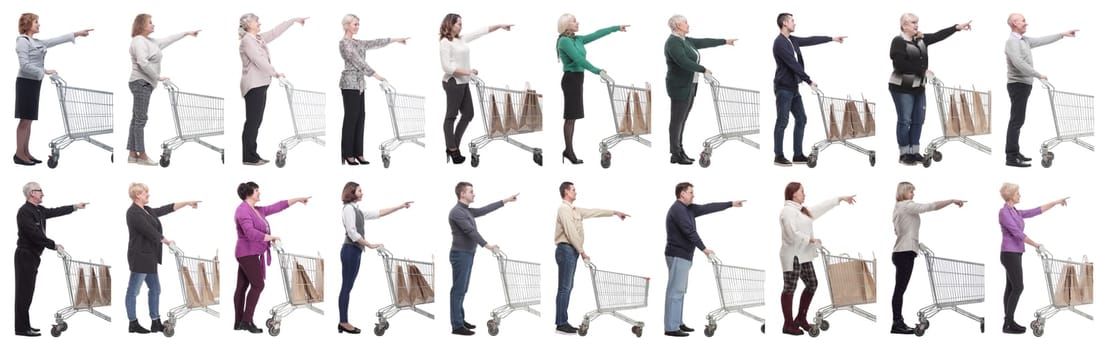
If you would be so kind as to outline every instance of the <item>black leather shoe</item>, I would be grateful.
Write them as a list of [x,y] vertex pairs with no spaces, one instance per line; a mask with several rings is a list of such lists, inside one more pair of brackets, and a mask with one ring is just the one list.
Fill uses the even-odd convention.
[[1025,327],[1019,328],[1020,326],[1012,324],[1005,324],[1003,328],[1002,332],[1008,334],[1022,334],[1026,332]]
[[243,322],[235,322],[234,326],[234,330],[244,330],[246,329]]
[[913,327],[908,327],[905,323],[901,322],[897,322],[892,325],[890,333],[893,334],[914,334],[915,330]]
[[161,332],[164,330],[164,327],[160,320],[161,319],[155,319],[151,321],[150,333],[154,333]]
[[16,336],[35,337],[41,336],[42,335],[38,332],[31,330],[27,330],[25,331],[19,331],[15,332]]
[[681,324],[679,327],[680,331],[686,332],[690,333],[695,331],[695,329],[685,326],[687,325]]
[[340,324],[338,326],[338,332],[341,333],[360,334],[361,332],[360,328],[355,327],[352,329],[347,329]]
[[133,321],[130,321],[129,325],[129,329],[128,332],[131,333],[146,334],[150,333],[150,331],[139,324],[137,320]]
[[261,333],[264,331],[261,329],[251,322],[252,323],[244,323],[243,328],[243,329],[248,331],[251,333],[256,334]]
[[36,332],[40,332],[41,330],[37,328],[33,327],[31,327],[30,330]]
[[689,334],[683,331],[677,330],[679,331],[668,331],[664,333],[666,336],[679,337],[687,337]]
[[26,161],[20,158],[16,155],[13,155],[13,160],[14,164],[26,166],[32,166],[36,164],[32,161]]
[[1016,167],[1021,168],[1026,168],[1032,166],[1028,163],[1020,161],[1017,159],[1008,159],[1006,162],[1006,166]]
[[575,327],[571,325],[567,324],[563,324],[556,327],[556,332],[563,334],[577,334],[579,330]]
[[789,167],[792,166],[792,162],[791,162],[786,158],[782,156],[778,156],[774,158],[774,165],[785,167]]
[[455,328],[451,333],[456,335],[460,335],[469,336],[476,334],[473,331],[463,326],[464,327]]
[[581,164],[584,162],[583,161],[577,158],[575,154],[576,153],[570,153],[567,151],[563,151],[562,154],[562,163],[564,163],[566,159],[567,161],[568,159],[571,164]]
[[694,163],[694,161],[690,159],[683,157],[682,158],[680,154],[672,154],[670,158],[671,165],[672,164],[689,165]]
[[1024,162],[1028,162],[1032,161],[1032,158],[1026,156],[1020,153],[1016,153],[1016,155],[1015,155],[1018,160]]
[[368,165],[371,163],[362,156],[358,156],[360,157],[357,157],[357,162],[361,165]]
[[463,326],[467,329],[475,329],[476,327],[475,325],[471,324],[466,321],[463,321]]

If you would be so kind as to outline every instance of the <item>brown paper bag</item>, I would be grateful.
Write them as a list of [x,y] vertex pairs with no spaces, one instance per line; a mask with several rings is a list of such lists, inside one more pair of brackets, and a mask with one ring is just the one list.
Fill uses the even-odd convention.
[[877,294],[876,289],[876,283],[872,271],[870,271],[867,263],[862,263],[863,279],[863,287],[864,303],[875,303]]
[[89,298],[89,303],[91,307],[103,306],[101,299],[100,291],[99,286],[99,281],[96,272],[96,268],[89,268],[89,284],[88,288]]
[[860,132],[863,132],[863,129],[859,122],[860,118],[854,101],[847,101],[844,106],[843,119],[841,136],[842,140],[856,138]]
[[111,296],[111,280],[110,269],[106,266],[102,266],[100,269],[100,286],[101,302],[106,306],[110,306],[112,297]]
[[980,92],[974,91],[973,93],[974,119],[974,126],[977,134],[990,134],[990,114],[986,113]]
[[[541,112],[535,96],[534,90],[526,90],[523,95],[523,99],[519,118],[518,133],[525,133],[540,130],[541,126]],[[538,118],[537,122],[533,119]]]
[[220,274],[218,257],[213,258],[213,268],[212,289],[215,300],[218,303],[220,296]]
[[199,293],[199,301],[202,307],[217,304],[215,295],[208,277],[207,269],[205,263],[201,262],[198,265],[198,277],[200,278]]
[[79,266],[76,277],[77,281],[77,288],[75,292],[74,299],[74,308],[90,308],[90,302],[86,285],[85,279],[84,268]]
[[[186,266],[182,266],[180,270],[184,282],[186,293],[185,297],[186,299],[186,303],[188,307],[200,307],[205,305],[204,302],[198,293],[190,272]],[[203,268],[201,264],[201,272]]]
[[875,125],[875,118],[871,107],[867,100],[863,100],[864,112],[864,122],[865,126],[864,128],[865,132],[865,136],[874,136],[876,132]]
[[417,278],[421,278],[418,269],[415,265],[408,265],[407,270],[407,277],[410,282],[408,286],[410,296],[411,296],[413,305],[418,305],[426,303],[426,299],[423,294]]
[[321,257],[315,259],[316,265],[314,284],[314,295],[313,302],[323,302],[325,298],[325,292],[324,288],[325,286],[324,265],[324,261]]
[[642,105],[639,94],[637,92],[633,94],[633,103],[634,107],[633,122],[633,130],[636,135],[644,135],[650,133],[650,121],[647,119],[645,110],[651,109],[649,98],[650,93],[647,91],[646,96],[647,101],[645,106]]
[[1093,304],[1094,284],[1094,272],[1092,263],[1084,262],[1086,263],[1081,264],[1077,286],[1081,297],[1080,298],[1079,304]]
[[423,299],[424,299],[423,303],[430,303],[434,301],[434,293],[433,288],[427,281],[425,277],[416,265],[409,265],[409,275],[412,276],[411,280],[414,285],[419,289]]
[[403,266],[401,264],[397,263],[394,268],[394,283],[396,298],[395,302],[396,306],[408,306],[412,305],[412,299],[410,295],[410,291],[407,285]]
[[1072,305],[1073,294],[1075,289],[1076,270],[1074,266],[1066,264],[1062,269],[1061,274],[1058,278],[1054,293],[1054,306],[1067,306]]
[[515,114],[514,104],[510,92],[504,95],[504,114],[503,118],[505,135],[512,135],[518,133],[519,129],[518,121]]
[[301,305],[306,303],[312,297],[309,293],[308,287],[311,281],[307,279],[305,273],[303,273],[303,267],[298,262],[296,264],[291,272],[292,284],[292,291],[290,301],[291,305]]
[[617,132],[622,135],[633,135],[632,122],[631,116],[632,112],[631,104],[632,98],[630,93],[628,93],[625,103],[623,114]]
[[874,302],[876,297],[875,288],[875,282],[872,278],[865,263],[859,260],[851,260],[842,262],[829,265],[828,272],[831,286],[832,301],[833,305],[838,306],[856,305]]
[[832,141],[840,140],[842,138],[840,130],[835,113],[835,111],[832,107],[830,111],[830,116],[829,118],[830,122],[829,129],[830,129],[828,139]]
[[963,136],[968,136],[975,135],[976,131],[973,124],[973,117],[971,113],[968,101],[965,94],[961,92],[960,96],[961,106],[961,119],[962,117],[961,134]]
[[960,136],[960,119],[955,96],[951,94],[949,101],[949,112],[948,119],[946,124],[945,137],[951,137]]
[[499,110],[494,94],[489,94],[491,109],[489,121],[489,125],[488,134],[491,136],[504,136],[504,129]]

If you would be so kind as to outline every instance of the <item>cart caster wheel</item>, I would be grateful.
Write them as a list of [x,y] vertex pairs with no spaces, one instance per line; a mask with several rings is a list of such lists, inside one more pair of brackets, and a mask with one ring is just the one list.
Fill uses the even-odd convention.
[[869,160],[870,166],[875,166],[876,160],[875,151],[870,151],[869,154]]
[[225,164],[225,155],[223,154],[221,154],[221,163]]
[[914,331],[914,334],[918,337],[922,337],[925,333],[925,331],[926,329],[920,325],[917,325]]
[[923,168],[928,168],[931,166],[932,162],[932,156],[927,156],[923,158],[922,165],[925,167]]
[[765,331],[765,326],[763,323],[760,328],[760,330],[764,335]]
[[635,336],[640,338],[642,335],[643,330],[641,326],[632,326],[631,332],[634,334],[635,334]]
[[278,155],[275,160],[275,162],[278,168],[283,168],[286,164],[286,156],[282,155]]
[[471,154],[470,161],[471,159],[471,166],[475,168],[479,166],[480,161],[479,156],[478,154],[474,153],[475,154]]
[[587,325],[580,325],[582,326],[578,327],[578,335],[582,336],[582,337],[587,335],[589,326]]
[[710,337],[712,337],[715,333],[716,327],[718,326],[711,326],[709,325],[704,328],[704,332],[705,336]]
[[58,156],[51,155],[48,159],[47,164],[49,168],[53,169],[57,167],[58,163],[60,157]]
[[611,155],[610,151],[604,151],[601,155],[601,159],[600,163],[602,168],[606,169],[610,167],[612,159],[612,155]]
[[543,164],[543,157],[541,153],[534,153],[532,157],[532,159],[537,165],[542,166]]
[[488,321],[487,322],[488,334],[491,336],[497,336],[499,333],[498,324],[494,321],[496,320],[490,320]]
[[267,327],[268,328],[272,328],[274,327],[276,323],[274,319],[272,318],[268,318],[265,323]]
[[985,323],[983,319],[983,317],[980,324],[980,332],[983,333],[985,332]]
[[1035,337],[1041,337],[1044,333],[1044,323],[1040,322],[1038,321],[1040,320],[1035,320],[1031,322],[1030,327]]
[[66,322],[62,322],[57,325],[61,332],[67,331],[68,329],[68,325]]
[[943,154],[939,151],[935,150],[933,153],[932,157],[935,162],[941,162],[943,158]]
[[807,166],[810,168],[815,168],[817,165],[817,155],[812,154],[808,159]]
[[170,157],[167,155],[162,155],[162,156],[159,161],[159,165],[164,168],[168,167],[170,164]]
[[114,154],[111,154],[110,159],[111,163],[114,163]]
[[278,324],[278,327],[269,328],[268,330],[268,334],[275,337],[279,335],[280,333],[280,329]]
[[171,326],[168,326],[163,328],[162,332],[165,337],[170,338],[174,336],[175,334],[175,327]]
[[710,166],[711,162],[710,157],[710,153],[704,152],[702,153],[701,153],[698,161],[699,165],[703,168],[706,168]]
[[829,322],[825,320],[821,320],[818,326],[823,331],[829,330],[830,326]]
[[1055,156],[1054,156],[1053,152],[1046,152],[1042,157],[1041,163],[1043,167],[1048,168],[1052,166],[1053,160]]
[[821,332],[819,328],[817,327],[811,327],[808,332],[808,335],[813,338],[818,336]]
[[385,328],[378,324],[374,328],[374,334],[378,336],[383,336],[385,333]]
[[51,331],[50,332],[51,336],[56,337],[60,337],[60,336],[63,331],[58,325],[55,325],[51,327]]
[[922,318],[916,328],[928,329],[930,325],[930,323],[928,319]]

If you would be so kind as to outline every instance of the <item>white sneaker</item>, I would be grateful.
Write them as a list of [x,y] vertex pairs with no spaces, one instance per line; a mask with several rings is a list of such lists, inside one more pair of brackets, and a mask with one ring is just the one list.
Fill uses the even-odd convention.
[[137,158],[130,156],[128,156],[128,163],[137,163]]
[[152,159],[148,158],[142,159],[144,158],[133,158],[133,162],[131,158],[130,160],[129,158],[129,163],[133,163],[138,165],[151,166],[155,166],[159,164],[158,162]]

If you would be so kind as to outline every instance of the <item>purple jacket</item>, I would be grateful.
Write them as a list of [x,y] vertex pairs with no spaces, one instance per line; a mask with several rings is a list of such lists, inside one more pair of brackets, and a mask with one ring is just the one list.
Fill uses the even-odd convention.
[[1033,217],[1042,213],[1041,207],[1036,207],[1029,210],[1019,210],[1011,206],[1005,205],[999,212],[999,221],[1001,228],[1002,235],[1001,252],[1010,252],[1021,253],[1025,251],[1025,245],[1024,241],[1026,237],[1024,230],[1025,224],[1023,219]]
[[[263,255],[266,260],[266,265],[271,264],[271,257],[268,253],[270,244],[264,240],[265,235],[270,234],[270,227],[265,217],[283,211],[289,207],[288,200],[282,200],[268,206],[255,206],[257,213],[244,201],[236,208],[235,219],[237,234],[237,239],[235,253],[237,258],[254,255]],[[256,214],[260,212],[260,217]]]

